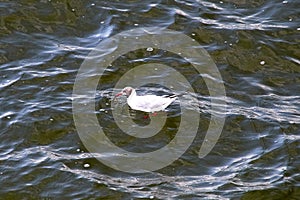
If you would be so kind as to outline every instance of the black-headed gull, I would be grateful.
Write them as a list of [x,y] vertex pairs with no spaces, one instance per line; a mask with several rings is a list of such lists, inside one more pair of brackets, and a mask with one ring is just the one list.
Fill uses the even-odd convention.
[[122,95],[126,95],[127,97],[127,103],[133,110],[137,110],[150,113],[161,111],[165,110],[177,97],[176,95],[168,96],[162,96],[150,95],[138,96],[135,89],[131,87],[125,87],[121,92],[116,94],[115,97],[121,96]]

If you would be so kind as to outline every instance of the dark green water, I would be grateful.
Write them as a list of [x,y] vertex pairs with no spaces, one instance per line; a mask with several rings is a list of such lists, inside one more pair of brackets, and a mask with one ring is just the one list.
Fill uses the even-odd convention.
[[[55,1],[51,0],[33,1],[0,1],[0,179],[0,199],[247,199],[300,199],[300,164],[299,160],[300,146],[300,42],[299,37],[300,25],[299,0],[279,1],[237,1],[233,0],[215,1],[74,1]],[[151,27],[166,28],[186,34],[203,46],[214,61],[222,77],[226,91],[227,101],[226,120],[221,136],[212,150],[206,157],[198,159],[198,151],[203,141],[210,119],[210,107],[209,92],[204,82],[197,74],[182,58],[154,50],[151,54],[146,51],[131,53],[120,58],[109,71],[109,75],[100,81],[96,109],[98,118],[106,129],[106,133],[120,147],[138,152],[159,148],[168,143],[176,134],[176,128],[180,120],[180,109],[177,103],[170,107],[166,134],[161,134],[153,141],[145,141],[124,137],[115,129],[114,120],[109,109],[107,113],[98,111],[106,106],[111,93],[102,91],[111,91],[123,72],[142,63],[155,60],[183,70],[193,81],[201,105],[199,128],[194,142],[181,157],[170,165],[154,172],[139,174],[131,174],[118,171],[104,165],[92,156],[81,141],[73,120],[72,95],[76,75],[81,65],[91,51],[103,40],[121,32],[139,27]],[[136,123],[150,123],[148,119]],[[162,80],[168,75],[161,73]]]

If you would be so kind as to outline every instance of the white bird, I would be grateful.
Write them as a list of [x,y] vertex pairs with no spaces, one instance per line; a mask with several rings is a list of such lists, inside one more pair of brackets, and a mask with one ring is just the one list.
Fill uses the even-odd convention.
[[115,97],[121,96],[122,95],[126,95],[127,97],[127,103],[133,110],[137,110],[150,113],[161,111],[165,110],[177,97],[176,95],[168,96],[162,96],[150,95],[138,96],[135,89],[131,87],[125,87],[121,92],[116,94]]

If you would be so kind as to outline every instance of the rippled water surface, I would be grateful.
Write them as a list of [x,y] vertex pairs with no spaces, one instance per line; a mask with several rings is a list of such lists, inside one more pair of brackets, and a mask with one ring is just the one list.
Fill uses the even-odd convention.
[[[34,1],[0,1],[0,177],[0,199],[194,199],[300,199],[300,164],[299,160],[300,146],[300,42],[299,38],[300,24],[299,1],[245,0],[202,1],[198,0],[180,1],[163,1],[159,0],[143,1],[77,1],[73,0],[59,1],[48,0]],[[175,135],[180,119],[180,107],[178,101],[168,109],[168,120],[164,131],[152,140],[144,140],[122,135],[114,121],[110,106],[113,88],[120,77],[127,71],[140,64],[155,62],[170,65],[186,75],[196,91],[192,96],[197,100],[199,107],[192,103],[184,104],[191,109],[199,108],[200,121],[197,135],[192,144],[180,158],[166,167],[149,173],[131,174],[115,170],[103,164],[93,157],[81,141],[73,119],[72,100],[73,87],[78,70],[88,55],[100,42],[120,32],[141,27],[156,27],[158,31],[167,28],[187,35],[199,43],[209,54],[214,61],[222,77],[225,86],[227,107],[225,124],[219,139],[210,153],[203,158],[198,158],[198,153],[213,114],[219,114],[210,112],[211,104],[210,94],[203,80],[185,59],[179,56],[157,50],[150,52],[144,49],[123,55],[112,63],[106,75],[99,81],[96,99],[95,112],[106,133],[116,145],[130,151],[145,152],[160,148],[169,143]],[[129,113],[137,125],[146,125],[152,119],[143,117],[144,113],[133,112]],[[169,75],[162,72],[160,76],[162,81]],[[155,85],[144,85],[159,88],[160,82]],[[101,49],[111,53],[115,49]],[[127,103],[120,98],[118,104]],[[166,93],[171,91],[160,87]]]

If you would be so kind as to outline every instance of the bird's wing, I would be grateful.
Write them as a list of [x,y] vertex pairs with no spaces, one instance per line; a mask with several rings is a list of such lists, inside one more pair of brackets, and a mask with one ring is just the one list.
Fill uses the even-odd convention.
[[146,95],[144,96],[136,96],[132,99],[128,99],[128,104],[132,109],[147,112],[152,112],[159,111],[163,110],[171,104],[176,98],[168,98],[159,96],[151,95]]

